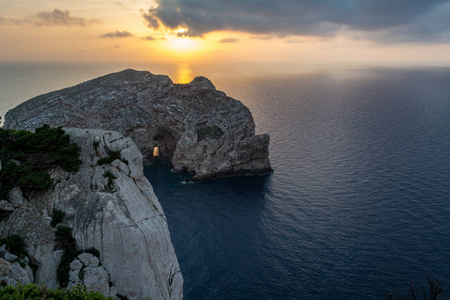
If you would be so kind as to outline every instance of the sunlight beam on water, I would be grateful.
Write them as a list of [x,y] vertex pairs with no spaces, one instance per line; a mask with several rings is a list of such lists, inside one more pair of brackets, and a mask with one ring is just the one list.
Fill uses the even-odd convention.
[[193,80],[193,74],[191,68],[186,64],[180,64],[177,70],[175,81],[175,83],[184,84],[186,84]]

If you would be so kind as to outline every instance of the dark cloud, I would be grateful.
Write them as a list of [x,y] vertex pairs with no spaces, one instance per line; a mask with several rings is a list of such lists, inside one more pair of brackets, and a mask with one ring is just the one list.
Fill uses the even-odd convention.
[[[422,26],[427,26],[427,22],[432,21],[430,14],[449,4],[450,0],[301,0],[236,0],[222,1],[200,0],[157,0],[159,7],[148,9],[148,12],[143,14],[150,28],[158,29],[162,25],[167,28],[174,29],[181,27],[189,27],[188,34],[192,36],[200,36],[211,31],[232,30],[247,32],[254,34],[267,34],[280,37],[290,35],[320,36],[324,37],[331,36],[344,31],[357,31],[365,33],[371,37],[375,37],[377,32],[379,39],[388,38],[389,34],[401,28],[412,39],[422,37],[413,35]],[[450,31],[450,18],[444,19],[444,27],[445,31]],[[433,32],[439,34],[436,28],[432,28]],[[423,20],[425,16],[429,17]]]
[[250,39],[263,40],[268,40],[273,38],[273,36],[271,35],[265,34],[267,35],[260,35],[254,36],[250,36]]
[[89,24],[96,23],[101,23],[101,21],[97,19],[87,19],[78,17],[74,17],[70,16],[70,12],[67,10],[54,9],[52,12],[39,12],[36,17],[36,24],[42,26],[85,26]]
[[178,37],[184,37],[189,36],[189,33],[186,31],[182,31],[184,32],[177,32],[176,35]]
[[70,15],[70,11],[66,10],[55,9],[52,11],[47,11],[39,12],[34,16],[26,18],[19,19],[15,18],[3,19],[2,24],[25,25],[29,25],[38,27],[43,26],[82,26],[82,27],[94,24],[103,23],[103,20],[93,18],[89,19],[78,17],[74,17]]
[[141,40],[151,41],[156,40],[156,38],[152,36],[147,36],[140,39],[143,39]]
[[120,31],[116,30],[115,32],[107,33],[100,36],[100,38],[119,38],[131,37],[135,36],[131,33],[126,31]]
[[416,22],[403,26],[398,26],[389,30],[382,30],[371,33],[370,37],[390,43],[404,42],[404,43],[420,41],[422,42],[439,43],[446,43],[450,42],[450,3],[442,5],[427,13],[417,18]]
[[228,38],[224,38],[219,41],[221,43],[235,43],[239,41],[237,38],[233,38],[232,37]]
[[160,27],[160,23],[157,16],[156,17],[157,11],[157,9],[153,8],[153,7],[149,9],[148,13],[143,13],[143,17],[145,18],[148,23],[148,27],[152,28],[157,29]]

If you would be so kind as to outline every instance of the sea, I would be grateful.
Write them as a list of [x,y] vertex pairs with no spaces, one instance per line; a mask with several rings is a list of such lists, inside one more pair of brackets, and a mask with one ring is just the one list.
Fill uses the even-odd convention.
[[[152,184],[167,217],[172,240],[184,279],[184,299],[383,299],[392,292],[407,293],[410,283],[427,291],[427,276],[442,283],[450,295],[450,68],[440,67],[307,67],[284,65],[274,71],[270,68],[225,66],[171,66],[144,64],[134,68],[158,74],[167,74],[176,82],[186,82],[199,74],[208,77],[216,87],[249,107],[255,120],[257,133],[267,133],[271,136],[270,159],[274,172],[265,176],[221,179],[199,184],[185,183],[188,175],[174,174],[168,165],[157,164],[145,166],[145,175]],[[127,67],[119,65],[15,64],[0,64],[0,115],[22,102],[36,95],[76,84]]]

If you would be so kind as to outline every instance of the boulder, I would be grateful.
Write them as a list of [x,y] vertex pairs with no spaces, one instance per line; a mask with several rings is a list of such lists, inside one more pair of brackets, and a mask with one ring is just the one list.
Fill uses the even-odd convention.
[[11,268],[12,268],[11,263],[6,260],[2,258],[0,258],[0,276],[5,276],[10,272]]
[[10,262],[13,262],[19,257],[7,251],[4,254],[4,259]]
[[6,276],[22,284],[31,283],[34,281],[33,274],[29,266],[27,265],[26,264],[26,269],[22,268],[19,263],[16,262],[11,264],[11,269],[9,272]]
[[95,267],[88,267],[84,269],[83,283],[88,291],[94,291],[99,292],[105,295],[110,295],[109,278],[108,274],[105,269],[105,268],[101,266]]
[[4,211],[9,213],[10,212],[14,211],[14,207],[9,202],[5,200],[0,200],[0,211]]
[[23,195],[22,191],[20,187],[15,187],[9,191],[8,198],[10,202],[12,207],[16,208],[22,205],[24,200],[23,199]]

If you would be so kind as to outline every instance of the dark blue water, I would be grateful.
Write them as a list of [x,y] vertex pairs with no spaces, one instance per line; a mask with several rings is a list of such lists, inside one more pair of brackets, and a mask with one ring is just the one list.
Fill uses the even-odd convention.
[[166,165],[146,167],[146,174],[151,182],[167,216],[172,239],[185,280],[184,299],[383,299],[389,292],[399,289],[406,292],[411,281],[424,286],[426,275],[442,280],[450,289],[450,69],[395,70],[374,69],[342,72],[316,72],[272,78],[262,76],[243,79],[212,80],[218,87],[240,100],[252,110],[259,131],[271,134],[271,160],[274,173],[263,177],[226,179],[200,184],[180,184],[187,177],[170,173]]

